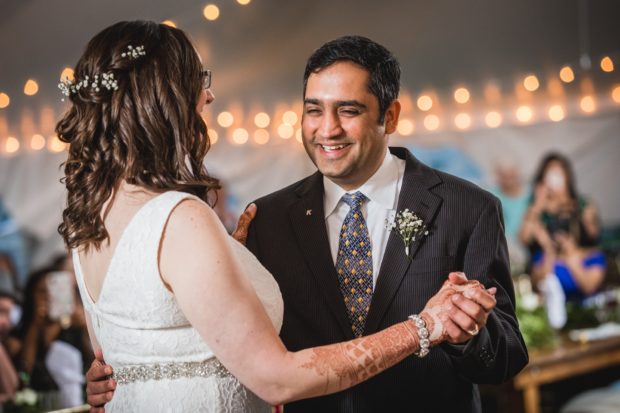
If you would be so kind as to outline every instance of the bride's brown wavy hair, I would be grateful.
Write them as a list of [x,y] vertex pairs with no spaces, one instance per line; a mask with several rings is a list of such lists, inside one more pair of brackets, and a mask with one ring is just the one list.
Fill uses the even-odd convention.
[[[98,92],[89,85],[70,95],[71,106],[56,126],[56,132],[62,141],[69,143],[68,157],[64,165],[64,182],[68,191],[66,208],[58,230],[69,248],[98,248],[109,237],[102,218],[102,209],[106,201],[112,197],[123,179],[128,183],[159,193],[176,190],[193,194],[206,201],[210,190],[219,188],[218,181],[209,175],[203,163],[210,146],[205,122],[197,112],[197,105],[203,83],[203,68],[199,57],[190,41],[183,31],[161,24],[146,21],[119,22],[103,30],[90,41],[75,68],[75,78],[78,82],[87,76],[92,81],[97,76],[101,80],[104,73],[112,73],[118,85],[118,90],[108,90],[101,85]],[[134,48],[143,45],[145,54],[134,59],[122,56],[130,45]]]

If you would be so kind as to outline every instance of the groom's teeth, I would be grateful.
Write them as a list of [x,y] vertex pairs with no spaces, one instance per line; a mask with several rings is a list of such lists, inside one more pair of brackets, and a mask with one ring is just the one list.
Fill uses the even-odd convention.
[[345,147],[347,145],[342,145],[328,146],[322,145],[323,149],[328,152],[341,149]]

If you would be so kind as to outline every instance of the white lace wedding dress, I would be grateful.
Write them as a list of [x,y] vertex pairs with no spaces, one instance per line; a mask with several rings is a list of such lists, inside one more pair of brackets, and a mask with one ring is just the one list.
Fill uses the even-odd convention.
[[[158,252],[163,229],[172,210],[181,200],[193,197],[185,193],[171,191],[160,195],[147,202],[134,216],[122,234],[107,272],[98,301],[94,303],[86,287],[77,251],[72,251],[78,284],[85,308],[90,316],[95,335],[102,348],[105,360],[113,367],[118,385],[113,398],[105,407],[107,412],[271,412],[270,407],[242,385],[218,362],[213,353],[182,313],[173,294],[164,286],[158,271]],[[229,238],[246,276],[250,279],[272,322],[279,332],[282,323],[283,305],[279,288],[272,277],[248,250],[236,241]]]

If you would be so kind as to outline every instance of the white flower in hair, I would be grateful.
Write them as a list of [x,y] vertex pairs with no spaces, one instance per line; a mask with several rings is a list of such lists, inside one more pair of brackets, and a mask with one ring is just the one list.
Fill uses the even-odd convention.
[[146,55],[145,51],[144,50],[144,46],[142,45],[135,48],[134,49],[132,45],[128,45],[127,47],[127,51],[122,53],[121,56],[131,58],[129,59],[134,60],[142,56]]
[[[66,78],[59,83],[58,86],[63,96],[68,97],[79,92],[78,91],[82,88],[90,87],[94,92],[100,92],[101,88],[102,87],[109,91],[114,91],[118,90],[118,81],[112,72],[101,73],[101,82],[99,78],[99,74],[95,74],[92,80],[86,74],[83,79],[79,81],[73,80]],[[146,55],[143,45],[134,48],[131,44],[127,46],[127,51],[122,53],[121,57],[133,60]],[[65,100],[63,97],[61,101]]]

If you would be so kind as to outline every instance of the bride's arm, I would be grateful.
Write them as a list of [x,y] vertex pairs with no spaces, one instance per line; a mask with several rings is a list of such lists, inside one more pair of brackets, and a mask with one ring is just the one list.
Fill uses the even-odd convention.
[[[242,274],[226,233],[215,214],[209,207],[197,201],[189,200],[180,203],[171,215],[163,236],[160,255],[160,269],[163,279],[173,291],[185,315],[227,369],[260,397],[273,404],[332,393],[348,388],[392,366],[417,350],[419,346],[416,327],[412,321],[405,321],[375,334],[346,342],[292,352],[287,351],[270,321],[250,282]],[[439,321],[435,327],[442,331]],[[427,323],[433,323],[432,319],[426,318]]]

